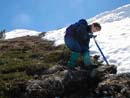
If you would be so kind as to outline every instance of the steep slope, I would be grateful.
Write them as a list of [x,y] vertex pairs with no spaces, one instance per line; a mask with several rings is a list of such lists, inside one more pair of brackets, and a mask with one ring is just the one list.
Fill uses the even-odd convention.
[[116,9],[111,11],[107,11],[98,15],[97,15],[94,17],[90,19],[89,18],[89,22],[99,21],[99,22],[103,24],[106,23],[110,22],[119,21],[125,18],[130,18],[130,9],[129,11],[130,7],[130,4],[126,4],[128,5],[125,5]]
[[[14,92],[10,93],[9,93],[13,87],[16,88],[14,87],[16,86],[11,86],[19,81],[27,81],[33,79],[35,76],[36,74],[39,78],[41,74],[44,74],[44,71],[49,68],[53,66],[57,65],[57,62],[60,61],[62,54],[63,48],[62,46],[56,47],[53,46],[53,42],[51,41],[42,40],[40,37],[34,36],[23,36],[25,37],[20,37],[12,39],[5,40],[1,40],[0,43],[0,98],[10,98],[8,94],[11,94],[12,97],[14,95],[12,94],[16,92]],[[18,88],[15,90],[18,91]],[[15,97],[13,97],[13,98],[17,98]]]
[[[130,72],[130,53],[129,55],[130,49],[129,41],[130,37],[130,23],[129,25],[130,17],[130,4],[128,4],[111,11],[108,11],[100,14],[90,19],[87,19],[87,20],[90,24],[94,22],[98,22],[101,23],[102,27],[102,29],[100,33],[97,33],[98,37],[96,38],[100,46],[108,60],[110,64],[114,64],[118,66],[118,73],[126,72]],[[57,45],[64,44],[64,36],[66,27],[58,30],[48,31],[43,38],[48,40],[55,41],[54,45],[59,46]],[[30,35],[35,35],[37,36],[41,33],[39,32],[28,30],[13,30],[15,31],[7,32],[6,35],[6,39],[8,39],[25,36]],[[100,54],[93,40],[91,40],[90,45],[90,51],[92,55],[99,54]],[[103,59],[102,57],[101,59]]]
[[[68,61],[68,60],[70,52],[64,45],[62,45],[55,47],[53,42],[51,41],[44,40],[39,37],[35,36],[25,36],[23,37],[19,37],[17,38],[0,41],[0,94],[0,98],[50,98],[54,98],[57,96],[61,96],[64,98],[81,98],[78,96],[97,96],[97,95],[93,93],[98,83],[102,81],[106,76],[105,75],[111,74],[115,74],[116,72],[116,67],[114,66],[107,66],[100,63],[96,63],[99,65],[95,68],[87,67],[86,69],[80,59],[79,60],[78,65],[82,65],[76,69],[70,69],[63,65]],[[72,97],[70,96],[75,95]],[[79,89],[79,91],[76,90]]]
[[[130,17],[130,4],[123,6],[114,10],[105,12],[90,19],[88,19],[89,24],[90,23],[97,22],[101,23],[102,27],[102,29],[100,33],[97,33],[98,37],[96,38],[105,55],[110,63],[113,64],[118,65],[118,73],[125,72],[130,72],[130,53],[129,55],[130,49],[129,41],[130,37],[130,23],[129,25]],[[50,31],[47,33],[46,33],[45,37],[42,38],[46,39],[55,41],[55,45],[64,44],[64,36],[65,28],[58,30]],[[95,54],[99,54],[99,52],[95,44],[92,39],[90,46],[90,51],[92,55]]]
[[[83,61],[82,62],[80,58],[77,64],[81,66],[79,66],[74,69],[71,69],[65,66],[67,61],[69,57],[70,51],[63,45],[62,45],[55,47],[53,42],[51,41],[44,40],[39,37],[35,36],[23,36],[25,37],[20,37],[12,39],[2,41],[1,39],[0,44],[0,94],[0,98],[58,98],[56,97],[63,98],[112,98],[129,98],[130,96],[130,74],[125,74],[117,75],[116,72],[117,72],[116,67],[111,65],[109,66],[100,63],[100,62],[96,61],[98,66],[94,68],[90,66],[84,66]],[[97,55],[94,60],[98,59]]]

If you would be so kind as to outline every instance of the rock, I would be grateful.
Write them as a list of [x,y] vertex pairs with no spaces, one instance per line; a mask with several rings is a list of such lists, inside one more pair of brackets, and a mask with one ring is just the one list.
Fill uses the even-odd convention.
[[39,37],[44,37],[46,33],[47,32],[41,32],[39,35]]
[[113,65],[107,66],[108,65],[104,66],[106,65],[103,66],[99,65],[99,67],[95,69],[91,72],[91,77],[100,81],[104,80],[107,76],[107,75],[112,74],[116,74],[117,73],[117,69],[116,66]]
[[[28,98],[33,98],[34,96],[38,96],[44,98],[53,98],[55,96],[60,96],[58,95],[63,96],[61,95],[66,94],[72,92],[73,92],[77,89],[82,88],[80,87],[84,86],[79,83],[87,84],[83,82],[85,82],[86,80],[86,83],[88,79],[89,80],[87,76],[87,74],[84,70],[84,72],[80,72],[69,70],[62,70],[64,71],[60,71],[52,74],[43,75],[41,79],[42,80],[30,80],[27,85],[27,89],[26,87],[28,93],[27,93],[30,97]],[[81,76],[82,74],[82,78]]]
[[5,34],[6,32],[5,28],[4,30],[0,31],[0,40],[4,40],[6,36]]
[[108,78],[103,81],[99,83],[96,89],[96,93],[97,93],[99,97],[103,97],[105,96],[115,98],[130,98],[130,73],[122,73],[124,74],[120,74],[116,75],[117,74],[109,76]]
[[[28,83],[26,88],[27,92],[26,94],[30,97],[28,98],[33,98],[35,96],[42,98],[54,98],[56,96],[67,96],[67,98],[76,98],[76,97],[71,97],[76,95],[74,94],[78,94],[76,96],[81,96],[82,94],[85,95],[85,94],[88,95],[92,94],[93,91],[96,86],[97,88],[97,85],[101,80],[102,82],[102,78],[99,77],[101,76],[105,77],[106,74],[112,74],[115,72],[113,71],[115,67],[111,66],[103,66],[99,68],[93,69],[93,71],[81,69],[76,70],[71,70],[62,66],[55,66],[55,67],[48,69],[48,73],[44,74],[41,78],[40,80],[30,80]],[[93,74],[93,73],[97,72],[96,73],[98,74]],[[100,81],[96,81],[98,80],[96,79],[100,80]],[[93,75],[92,77],[92,73]],[[93,95],[94,97],[94,94]],[[80,97],[77,97],[78,98]]]

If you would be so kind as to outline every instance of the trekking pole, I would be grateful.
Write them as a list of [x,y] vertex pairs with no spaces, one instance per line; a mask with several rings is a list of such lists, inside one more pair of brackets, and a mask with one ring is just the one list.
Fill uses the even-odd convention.
[[100,52],[103,57],[103,58],[108,66],[109,66],[109,64],[107,60],[102,51],[97,42],[95,38],[95,36],[93,36],[94,41],[98,48]]

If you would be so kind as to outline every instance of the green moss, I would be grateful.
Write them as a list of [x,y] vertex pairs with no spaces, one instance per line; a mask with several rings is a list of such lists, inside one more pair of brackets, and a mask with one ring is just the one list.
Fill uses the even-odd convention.
[[10,88],[11,90],[14,85],[15,83],[16,85],[18,80],[26,81],[32,79],[32,76],[28,76],[25,72],[13,72],[15,73],[4,74],[0,74],[0,98],[3,98],[1,97],[5,98],[9,98],[8,95],[10,91]]
[[[64,55],[68,53],[68,52],[67,48],[63,45],[56,47],[53,46],[53,42],[49,41],[41,40],[38,38],[34,37],[24,37],[22,38],[16,39],[9,41],[0,42],[0,81],[0,98],[8,98],[7,95],[8,97],[7,93],[10,92],[11,88],[14,88],[11,86],[13,86],[18,83],[17,82],[16,80],[20,80],[27,81],[33,78],[34,78],[35,73],[36,74],[40,76],[46,69],[56,65],[59,60],[63,59]],[[17,85],[16,87],[18,87]]]
[[49,52],[49,53],[45,55],[45,62],[57,62],[59,60],[61,53],[61,51],[55,51],[53,52]]
[[[12,49],[8,51],[3,53],[3,54],[0,55],[0,72],[2,72],[7,73],[17,71],[24,71],[28,68],[30,67],[31,68],[37,68],[45,67],[47,68],[51,66],[49,65],[53,66],[50,64],[45,64],[44,60],[45,61],[43,54],[39,53],[35,53],[31,51],[33,50],[27,51],[29,52],[24,52],[19,49],[13,49],[13,52]],[[49,54],[48,56],[51,58],[51,57]],[[36,67],[33,66],[35,65]],[[53,57],[52,59],[54,59]]]
[[32,78],[33,77],[29,76],[24,72],[16,72],[14,73],[4,74],[0,74],[1,80],[8,80],[9,81],[15,79],[23,79],[28,80]]

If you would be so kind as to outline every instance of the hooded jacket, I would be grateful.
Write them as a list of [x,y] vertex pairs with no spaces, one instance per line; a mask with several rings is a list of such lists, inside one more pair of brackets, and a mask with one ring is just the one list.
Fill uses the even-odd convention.
[[88,25],[87,21],[84,19],[79,20],[77,23],[71,25],[66,29],[66,33],[64,39],[65,37],[65,42],[69,49],[76,52],[82,52],[80,53],[84,52],[89,51],[89,44],[92,33],[91,30],[91,25]]

